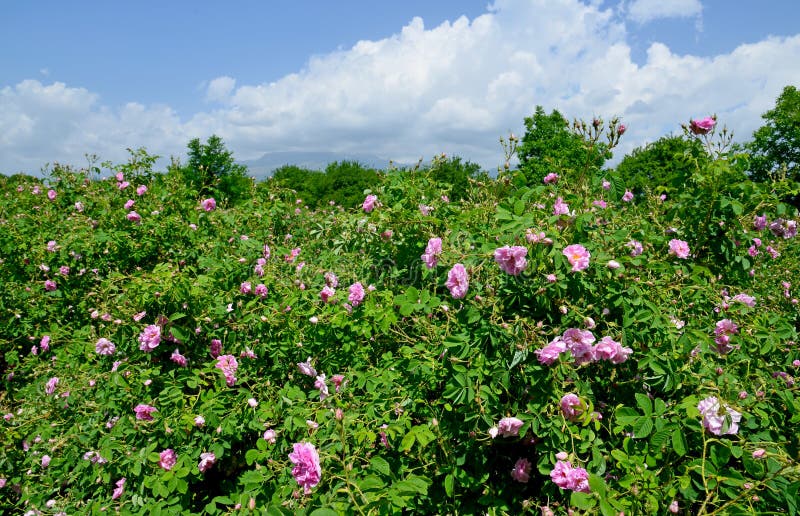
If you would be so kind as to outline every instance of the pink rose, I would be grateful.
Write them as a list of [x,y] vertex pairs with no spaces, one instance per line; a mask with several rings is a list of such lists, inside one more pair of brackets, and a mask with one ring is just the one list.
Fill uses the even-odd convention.
[[376,206],[377,202],[377,196],[373,195],[368,195],[363,202],[362,206],[363,210],[367,213],[373,211]]
[[579,244],[573,244],[566,247],[562,252],[567,258],[572,267],[573,272],[583,271],[589,266],[589,262],[591,255],[586,248]]
[[690,124],[690,129],[693,134],[698,135],[704,135],[708,133],[713,129],[716,124],[716,120],[711,117],[707,117],[697,120],[692,120]]
[[511,475],[514,480],[521,483],[526,483],[529,481],[532,464],[525,458],[519,458],[516,462],[512,470]]
[[690,250],[687,242],[681,240],[675,239],[671,239],[669,242],[669,253],[681,259],[685,259],[689,257]]
[[528,251],[527,248],[520,246],[505,246],[495,250],[494,257],[496,262],[503,271],[511,275],[516,276],[526,269],[527,265],[526,255]]
[[166,449],[159,454],[160,459],[159,464],[160,467],[167,471],[171,470],[175,465],[177,461],[177,455],[173,449]]
[[302,442],[293,444],[293,452],[289,454],[289,460],[295,465],[292,469],[292,474],[297,482],[304,490],[306,494],[310,493],[312,488],[320,482],[321,476],[321,468],[319,456],[313,444]]
[[465,296],[469,286],[469,281],[466,269],[462,264],[459,263],[454,265],[452,269],[449,272],[445,285],[449,290],[454,299],[463,299]]

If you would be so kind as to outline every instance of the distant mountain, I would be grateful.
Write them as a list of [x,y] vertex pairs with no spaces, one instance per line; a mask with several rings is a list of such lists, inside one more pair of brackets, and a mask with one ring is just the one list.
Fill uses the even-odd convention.
[[[242,161],[241,164],[247,166],[249,175],[254,176],[258,179],[270,178],[275,170],[285,165],[292,165],[311,170],[324,170],[330,162],[355,161],[365,166],[378,169],[386,169],[389,165],[389,159],[366,154],[329,152],[281,151],[279,152],[268,152],[258,159]],[[405,164],[394,162],[399,167]]]

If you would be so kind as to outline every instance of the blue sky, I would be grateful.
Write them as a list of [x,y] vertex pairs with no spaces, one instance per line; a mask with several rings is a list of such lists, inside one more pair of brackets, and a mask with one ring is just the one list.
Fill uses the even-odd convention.
[[800,2],[785,0],[763,2],[708,0],[499,0],[492,2],[467,0],[382,2],[366,1],[241,1],[226,5],[215,2],[151,2],[61,1],[7,2],[0,10],[0,172],[37,171],[47,161],[85,164],[84,153],[97,153],[103,159],[124,160],[126,147],[146,146],[153,154],[182,156],[189,138],[221,134],[238,158],[249,159],[268,151],[316,150],[369,153],[406,162],[442,152],[461,155],[492,169],[501,163],[501,150],[496,139],[510,131],[521,132],[523,119],[539,104],[571,117],[622,116],[629,128],[623,151],[679,129],[681,121],[715,112],[744,140],[760,123],[760,114],[771,107],[785,84],[800,85]]

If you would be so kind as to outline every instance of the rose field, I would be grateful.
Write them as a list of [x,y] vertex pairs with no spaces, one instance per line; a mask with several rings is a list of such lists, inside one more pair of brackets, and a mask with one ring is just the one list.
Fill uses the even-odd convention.
[[370,184],[357,185],[357,201],[344,197],[350,182],[333,183],[323,196],[280,179],[244,180],[218,141],[190,144],[190,163],[154,173],[155,157],[133,150],[129,162],[48,167],[43,178],[20,175],[0,178],[0,426],[0,512],[8,514],[485,514],[797,514],[800,503],[800,398],[797,394],[800,271],[795,182],[777,173],[757,182],[748,175],[749,157],[711,117],[693,120],[681,137],[681,175],[643,185],[604,162],[627,129],[615,119],[561,127],[572,146],[543,157],[535,137],[546,121],[542,112],[523,138],[502,139],[509,162],[492,175],[469,169],[460,159],[437,155],[429,164],[370,172]]

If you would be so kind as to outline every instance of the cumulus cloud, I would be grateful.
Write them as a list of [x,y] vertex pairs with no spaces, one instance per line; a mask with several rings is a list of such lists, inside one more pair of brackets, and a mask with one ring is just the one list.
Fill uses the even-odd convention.
[[496,0],[482,16],[470,20],[464,17],[429,28],[416,17],[397,33],[381,40],[357,42],[354,47],[311,58],[302,69],[269,83],[238,85],[232,77],[217,77],[200,94],[218,105],[182,120],[168,106],[146,106],[134,103],[116,108],[102,105],[95,94],[81,88],[27,81],[0,89],[0,171],[55,160],[81,161],[84,152],[96,152],[104,158],[118,159],[126,147],[147,146],[149,151],[166,156],[182,153],[190,137],[220,134],[239,159],[255,158],[268,151],[299,150],[373,154],[408,163],[440,153],[458,154],[492,169],[502,164],[502,151],[497,139],[510,131],[521,134],[524,117],[530,115],[537,104],[561,111],[566,117],[621,116],[628,127],[621,152],[679,129],[680,122],[714,113],[745,140],[761,123],[760,114],[771,108],[785,84],[800,84],[800,37],[772,38],[735,48],[731,53],[708,57],[674,54],[665,44],[652,44],[642,65],[632,61],[624,21],[597,2],[584,3],[577,0]]
[[699,0],[634,0],[627,6],[627,16],[632,20],[641,24],[657,19],[666,18],[684,18],[699,17],[702,13],[703,6]]
[[212,102],[225,102],[235,87],[236,81],[235,79],[227,76],[222,76],[211,80],[207,87],[206,96],[206,100]]
[[14,86],[0,89],[0,170],[4,173],[37,172],[47,163],[57,162],[78,165],[86,165],[85,154],[97,154],[103,159],[122,160],[126,155],[126,148],[147,147],[150,152],[167,156],[180,150],[185,144],[188,133],[173,110],[165,106],[146,106],[133,102],[114,109],[99,104],[97,95],[83,88],[69,87],[59,81],[47,86],[36,80],[25,80]]

